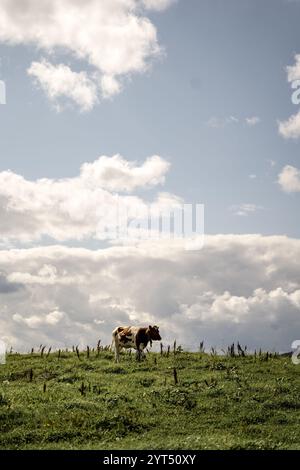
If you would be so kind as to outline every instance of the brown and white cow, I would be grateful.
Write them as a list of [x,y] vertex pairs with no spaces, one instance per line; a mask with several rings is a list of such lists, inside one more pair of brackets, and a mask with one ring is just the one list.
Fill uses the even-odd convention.
[[147,327],[143,327],[127,326],[129,327],[120,326],[114,329],[112,333],[113,345],[115,349],[115,358],[116,362],[119,362],[119,353],[122,348],[134,348],[137,352],[137,356],[139,360],[143,351],[147,346],[149,342],[152,347],[152,341],[158,341],[162,339],[159,333],[159,329],[156,325],[151,327],[150,325]]

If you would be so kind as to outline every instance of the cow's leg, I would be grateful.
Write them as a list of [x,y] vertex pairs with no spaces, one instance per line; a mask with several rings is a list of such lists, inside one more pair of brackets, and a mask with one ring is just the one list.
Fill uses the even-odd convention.
[[141,353],[140,349],[136,349],[136,359],[139,363],[141,359]]
[[119,363],[119,355],[120,347],[119,342],[118,333],[114,333],[113,336],[113,342],[115,350],[115,362]]
[[120,355],[119,357],[120,349],[119,341],[117,345],[116,344],[115,355],[115,362],[119,363],[120,361]]
[[140,363],[142,357],[144,357],[144,353],[143,348],[144,350],[144,345],[142,344],[141,343],[137,349],[137,359]]

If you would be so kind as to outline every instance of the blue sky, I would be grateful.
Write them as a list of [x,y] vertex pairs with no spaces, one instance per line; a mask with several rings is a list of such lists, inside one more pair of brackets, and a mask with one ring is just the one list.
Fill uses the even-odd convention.
[[[6,82],[7,104],[0,106],[0,175],[5,173],[9,168],[14,175],[4,196],[24,206],[22,218],[16,220],[11,238],[3,238],[3,250],[25,243],[20,234],[28,223],[27,232],[46,214],[36,214],[23,194],[23,186],[18,187],[16,174],[31,182],[45,177],[54,182],[66,178],[76,178],[82,165],[93,162],[103,155],[110,157],[119,153],[124,160],[142,167],[147,158],[157,154],[171,165],[169,171],[162,170],[159,176],[161,185],[136,184],[134,195],[146,201],[155,199],[159,190],[181,197],[186,203],[203,203],[205,207],[205,232],[209,235],[227,234],[228,262],[238,265],[233,246],[228,240],[232,236],[243,261],[236,272],[247,272],[246,256],[250,265],[253,252],[261,257],[260,239],[250,237],[247,255],[242,250],[244,241],[233,236],[257,234],[276,237],[266,244],[266,255],[272,264],[263,267],[258,264],[249,287],[234,287],[234,282],[222,287],[217,283],[205,287],[219,296],[229,290],[233,298],[247,298],[252,309],[254,291],[261,288],[271,295],[265,302],[273,302],[271,292],[281,289],[291,295],[291,285],[298,293],[296,267],[269,285],[268,277],[273,268],[282,273],[290,267],[290,257],[283,268],[273,260],[289,249],[298,260],[299,249],[291,239],[300,237],[298,217],[300,192],[299,153],[300,121],[293,138],[289,128],[285,137],[279,131],[279,121],[286,121],[300,110],[291,100],[292,89],[287,77],[287,65],[297,70],[295,55],[300,52],[300,0],[179,0],[174,2],[161,0],[121,0],[125,4],[137,2],[145,8],[134,10],[134,15],[146,17],[156,31],[158,40],[146,38],[150,45],[160,44],[160,53],[144,55],[145,66],[123,73],[124,63],[110,76],[120,78],[122,89],[119,93],[112,91],[109,99],[102,98],[88,110],[82,111],[78,105],[62,97],[52,101],[45,91],[45,73],[52,69],[50,64],[64,64],[74,72],[84,71],[92,81],[95,68],[102,74],[110,74],[108,65],[102,66],[101,57],[91,65],[85,57],[76,58],[69,43],[61,45],[58,38],[48,50],[22,26],[20,6],[13,0],[11,12],[0,0],[0,27],[3,20],[0,36],[0,79]],[[11,325],[39,325],[60,324],[60,314],[46,317],[56,311],[69,316],[65,302],[58,298],[55,305],[34,289],[34,295],[41,296],[36,308],[49,304],[41,320],[31,320],[28,312],[19,312],[24,293],[12,302],[10,316],[19,315]],[[37,258],[34,274],[20,276],[15,265],[9,267],[3,251],[3,267],[0,272],[10,273],[5,282],[24,284],[32,290],[33,280],[27,276],[57,276],[35,250]],[[191,295],[190,307],[185,295],[176,303],[174,298],[162,299],[162,305],[173,316],[184,310],[191,323],[202,304],[196,299],[204,287],[198,287]],[[118,309],[117,319],[134,318],[133,309],[139,319],[154,318],[154,307],[141,306],[134,294],[130,301]],[[52,228],[48,235],[41,229],[48,243],[62,246],[70,244]],[[88,237],[83,239],[79,237],[73,247],[102,248],[102,243]],[[296,174],[292,188],[290,176],[284,185],[278,183],[279,174],[287,173],[286,166],[291,166]],[[24,251],[44,245],[36,227],[29,245],[24,244]],[[227,331],[223,336],[214,335],[208,326],[207,334],[214,343],[225,341],[231,334]],[[289,343],[289,333],[284,332],[272,345],[280,347]],[[33,19],[37,11],[44,13],[36,0],[31,0],[29,12]],[[153,287],[153,295],[164,290],[169,275],[167,270],[163,282]],[[190,282],[190,272],[185,279],[184,260],[178,268],[182,282]],[[44,64],[46,68],[27,74],[32,63]],[[33,190],[33,198],[44,197],[44,189]],[[266,269],[265,277],[257,284],[255,279],[262,269]],[[291,297],[290,304],[298,316],[296,297]],[[68,8],[74,0],[66,0],[65,21],[67,25]],[[23,40],[6,25],[12,26],[23,35]],[[124,259],[121,255],[118,266],[123,266]],[[278,243],[276,236],[287,235]],[[14,332],[6,336],[13,342]],[[97,50],[97,44],[92,44],[91,51]],[[112,325],[108,321],[107,332]]]
[[[178,2],[165,12],[152,12],[150,18],[157,27],[159,40],[165,49],[165,57],[155,60],[147,73],[131,77],[121,94],[95,107],[91,112],[83,113],[75,109],[56,112],[41,91],[36,89],[25,72],[31,61],[41,55],[34,47],[1,45],[0,54],[2,58],[1,75],[7,86],[7,105],[0,108],[1,137],[0,148],[0,168],[4,171],[8,168],[30,179],[45,177],[54,178],[76,175],[81,164],[86,161],[94,161],[100,154],[110,155],[120,153],[129,160],[143,160],[150,155],[159,153],[173,164],[165,188],[183,197],[187,202],[203,202],[206,207],[206,232],[211,233],[241,233],[286,234],[297,238],[300,233],[296,215],[299,195],[286,195],[280,191],[276,182],[279,171],[285,164],[298,165],[298,143],[286,141],[278,133],[277,119],[283,120],[296,110],[291,101],[291,89],[286,80],[285,66],[292,64],[300,39],[298,24],[300,3],[275,0],[262,2],[253,0],[234,1],[189,0]],[[229,206],[247,203],[255,204],[264,208],[246,217],[238,217],[228,210]],[[211,117],[224,118],[234,116],[244,123],[230,124],[221,129],[211,128],[206,124]],[[245,117],[258,116],[262,122],[250,128],[244,124]],[[256,174],[255,180],[248,177],[252,174]],[[269,160],[276,162],[272,168]]]

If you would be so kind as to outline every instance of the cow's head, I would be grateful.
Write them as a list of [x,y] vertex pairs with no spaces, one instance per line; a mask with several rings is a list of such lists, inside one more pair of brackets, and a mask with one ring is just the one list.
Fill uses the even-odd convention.
[[159,340],[158,341],[162,339],[159,332],[159,327],[155,325],[156,326],[153,326],[149,325],[148,330],[150,337],[150,339],[154,341],[157,340]]

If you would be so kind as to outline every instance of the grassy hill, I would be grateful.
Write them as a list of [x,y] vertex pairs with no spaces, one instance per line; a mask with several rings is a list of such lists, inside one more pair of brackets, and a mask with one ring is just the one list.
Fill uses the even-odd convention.
[[[293,365],[289,357],[270,356],[266,354],[232,357],[183,352],[164,354],[148,353],[145,361],[137,362],[134,355],[122,354],[121,364],[115,364],[108,350],[79,353],[67,352],[45,354],[35,353],[25,355],[9,354],[5,365],[0,365],[0,449],[7,449],[300,449],[300,366]],[[178,384],[174,378],[174,366],[177,372]]]

